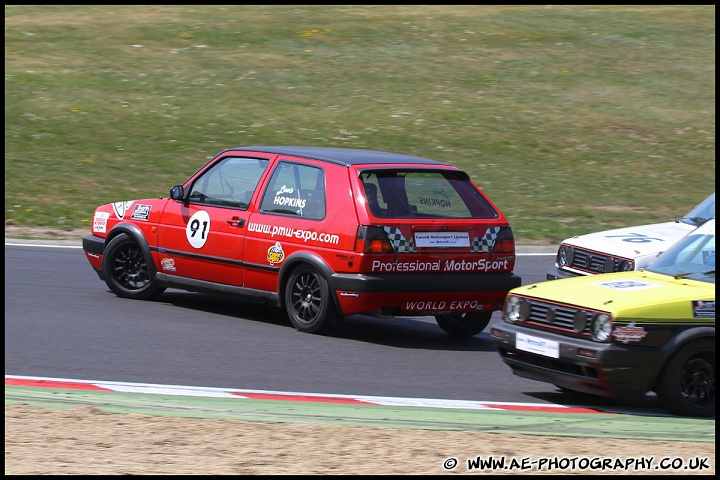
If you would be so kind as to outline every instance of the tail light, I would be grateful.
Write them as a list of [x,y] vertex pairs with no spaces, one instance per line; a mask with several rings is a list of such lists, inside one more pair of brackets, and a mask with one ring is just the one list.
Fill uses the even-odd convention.
[[514,236],[511,227],[505,226],[500,228],[495,242],[494,249],[494,253],[515,253],[515,247]]
[[377,254],[386,253],[393,253],[393,248],[383,228],[378,226],[359,226],[356,237],[355,244],[355,251],[361,253],[373,253]]

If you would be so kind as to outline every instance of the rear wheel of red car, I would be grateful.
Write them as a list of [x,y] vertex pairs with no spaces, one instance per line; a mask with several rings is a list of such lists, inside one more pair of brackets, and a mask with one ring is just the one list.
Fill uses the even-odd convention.
[[139,244],[127,234],[119,234],[108,243],[103,255],[103,275],[107,285],[113,293],[120,297],[136,299],[149,299],[163,292],[165,288],[155,286],[149,275],[147,261]]
[[338,316],[335,309],[328,284],[324,277],[314,268],[308,265],[298,266],[291,274],[286,285],[284,298],[285,306],[289,319],[297,330],[308,333],[322,333],[328,331]]
[[713,340],[706,339],[691,343],[683,347],[672,356],[661,376],[656,393],[662,406],[676,415],[706,417],[715,416],[715,344]]
[[450,335],[456,337],[466,337],[473,336],[483,331],[488,325],[491,319],[492,311],[485,311],[483,312],[472,312],[449,314],[436,315],[435,318],[441,329]]

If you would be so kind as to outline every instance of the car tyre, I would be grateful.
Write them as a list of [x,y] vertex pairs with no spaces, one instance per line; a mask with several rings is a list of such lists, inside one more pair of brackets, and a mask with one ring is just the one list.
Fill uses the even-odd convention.
[[662,373],[656,392],[661,405],[672,413],[678,415],[686,416],[707,417],[715,415],[715,342],[710,339],[704,339],[686,345],[677,351],[671,358]]
[[109,242],[104,251],[102,264],[103,276],[109,289],[119,297],[144,300],[154,297],[163,292],[165,288],[156,286],[148,273],[148,263],[139,244],[125,233],[118,235]]
[[441,329],[450,335],[456,337],[468,337],[473,336],[481,332],[487,327],[491,319],[492,311],[484,311],[482,312],[472,312],[436,315],[435,318]]
[[285,288],[284,302],[287,314],[294,327],[301,332],[310,333],[324,333],[330,330],[338,317],[333,302],[328,284],[323,275],[314,268],[308,265],[302,265],[292,270]]

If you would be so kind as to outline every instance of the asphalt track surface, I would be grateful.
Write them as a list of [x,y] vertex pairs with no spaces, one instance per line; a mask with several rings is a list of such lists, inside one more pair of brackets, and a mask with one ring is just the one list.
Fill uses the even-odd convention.
[[[113,382],[53,377],[56,371],[50,364],[40,377],[36,368],[32,376],[16,375],[22,372],[8,371],[8,339],[6,323],[6,402],[60,408],[89,405],[116,413],[141,413],[153,415],[235,419],[239,420],[320,423],[425,429],[453,430],[544,435],[626,438],[680,441],[715,442],[715,420],[672,416],[659,409],[646,406],[638,408],[622,408],[590,405],[568,406],[547,401],[535,402],[470,401],[453,399],[337,394],[325,394],[267,390],[249,390],[133,382]],[[523,276],[523,284],[544,280],[544,270],[534,268],[533,273]],[[8,267],[6,262],[6,318],[8,313]],[[524,254],[553,257],[541,252]],[[6,260],[8,255],[8,241],[6,241]],[[42,288],[42,277],[37,283]],[[18,242],[25,245],[33,242]],[[40,242],[44,246],[51,242]]]

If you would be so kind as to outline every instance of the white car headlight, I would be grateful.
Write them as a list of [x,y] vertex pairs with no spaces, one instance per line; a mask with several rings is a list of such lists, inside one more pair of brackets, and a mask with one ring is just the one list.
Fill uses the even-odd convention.
[[597,341],[604,342],[609,338],[612,328],[612,319],[609,315],[602,313],[595,315],[592,324],[592,338]]
[[571,247],[566,246],[562,245],[559,249],[557,256],[557,267],[563,267],[572,264],[573,251]]
[[618,270],[619,271],[632,271],[634,268],[634,262],[629,260],[623,260],[619,263]]

